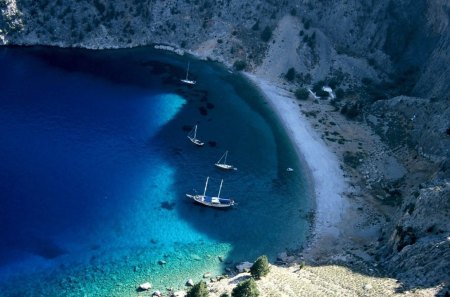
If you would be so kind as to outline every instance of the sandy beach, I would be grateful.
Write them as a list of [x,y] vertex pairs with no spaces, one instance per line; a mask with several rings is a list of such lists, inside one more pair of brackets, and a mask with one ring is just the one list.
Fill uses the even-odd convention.
[[257,78],[255,75],[247,74],[246,75],[262,93],[278,116],[289,136],[291,140],[295,145],[298,154],[303,163],[307,165],[309,175],[313,183],[315,199],[315,217],[313,230],[314,240],[321,238],[338,238],[340,234],[338,225],[341,221],[347,208],[347,202],[344,193],[348,187],[345,181],[343,172],[340,168],[338,159],[329,149],[311,125],[302,114],[297,101],[286,91],[262,79]]

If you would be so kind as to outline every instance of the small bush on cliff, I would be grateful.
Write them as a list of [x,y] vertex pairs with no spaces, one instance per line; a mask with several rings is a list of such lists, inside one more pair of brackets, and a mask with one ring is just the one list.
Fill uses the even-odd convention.
[[261,34],[261,39],[266,42],[269,41],[272,36],[272,29],[271,31],[270,27],[266,26],[262,33]]
[[270,271],[269,264],[267,256],[263,255],[257,259],[250,269],[250,272],[252,276],[256,279],[260,279],[261,277],[266,276],[269,272]]
[[259,295],[259,291],[256,284],[255,279],[251,278],[247,280],[238,284],[232,291],[232,297],[258,297]]
[[285,79],[292,82],[295,78],[296,77],[296,73],[295,69],[291,67],[285,75]]
[[354,119],[361,113],[362,107],[360,104],[356,103],[347,103],[342,107],[341,112],[341,114],[345,115],[348,119]]
[[341,99],[344,98],[345,94],[345,92],[342,88],[338,88],[337,90],[336,88],[335,94],[337,99]]
[[233,66],[236,71],[240,71],[245,69],[247,65],[245,61],[242,60],[238,60],[234,62]]
[[207,297],[209,294],[206,283],[204,281],[200,281],[200,282],[194,285],[188,292],[186,296],[187,297]]
[[300,100],[304,100],[308,99],[309,95],[309,91],[305,88],[300,88],[296,90],[295,93],[294,92],[296,98]]

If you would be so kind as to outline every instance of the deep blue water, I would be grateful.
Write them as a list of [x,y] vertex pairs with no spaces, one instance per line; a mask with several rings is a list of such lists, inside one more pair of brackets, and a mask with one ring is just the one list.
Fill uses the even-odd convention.
[[[147,281],[162,289],[166,286],[182,286],[187,278],[200,279],[204,272],[220,273],[227,266],[265,254],[274,259],[278,252],[300,247],[308,231],[307,214],[310,210],[308,192],[303,171],[291,144],[259,94],[242,78],[210,63],[191,60],[191,76],[199,82],[194,88],[179,85],[178,78],[183,77],[188,58],[157,52],[148,48],[108,51],[67,50],[47,48],[2,48],[0,55],[0,288],[6,295],[41,296],[133,296],[137,284]],[[211,177],[208,192],[215,194],[223,177],[222,196],[234,198],[238,204],[236,208],[224,211],[194,205],[183,196],[194,188],[201,192],[207,175]],[[212,165],[229,149],[229,161],[239,169],[231,172],[220,171]],[[208,143],[202,148],[194,147],[186,138],[189,128],[198,122],[198,137]],[[295,172],[285,172],[286,167],[293,167]],[[223,256],[226,262],[220,262],[217,256]],[[158,265],[159,260],[167,261],[165,265]]]

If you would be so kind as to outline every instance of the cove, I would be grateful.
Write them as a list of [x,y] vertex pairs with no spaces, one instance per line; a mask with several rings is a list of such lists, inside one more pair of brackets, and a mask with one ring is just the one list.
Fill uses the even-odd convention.
[[[0,53],[0,193],[0,288],[5,296],[29,296],[31,291],[37,296],[136,296],[136,286],[149,280],[155,289],[163,291],[166,287],[183,288],[188,277],[198,281],[206,271],[216,275],[242,261],[253,261],[263,253],[274,261],[278,252],[300,247],[307,236],[311,196],[303,169],[292,145],[275,117],[258,92],[246,80],[216,64],[146,48],[93,51],[86,50],[34,47],[29,48],[1,48]],[[184,194],[202,190],[207,176],[211,178],[207,193],[216,194],[223,178],[222,196],[234,199],[239,205],[230,210],[222,211],[193,204]],[[220,171],[213,165],[227,149],[229,161],[239,169],[232,172]],[[198,137],[206,143],[203,148],[194,147],[185,136],[194,124],[198,124]],[[179,79],[184,77],[188,60],[190,63],[190,77],[198,82],[192,88],[179,83]],[[292,167],[295,171],[287,172],[286,167]]]

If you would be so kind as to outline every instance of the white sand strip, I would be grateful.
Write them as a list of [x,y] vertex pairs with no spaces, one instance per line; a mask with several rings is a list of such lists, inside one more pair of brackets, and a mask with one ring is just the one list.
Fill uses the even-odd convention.
[[253,75],[246,73],[246,76],[257,86],[268,101],[278,116],[285,128],[289,136],[295,145],[300,157],[308,166],[314,185],[314,190],[316,202],[316,213],[314,230],[315,238],[320,238],[332,236],[336,238],[339,234],[339,230],[338,225],[341,221],[347,207],[347,202],[343,194],[347,187],[342,170],[340,168],[337,156],[330,151],[326,145],[301,112],[297,100],[293,99],[287,91],[277,87]]

